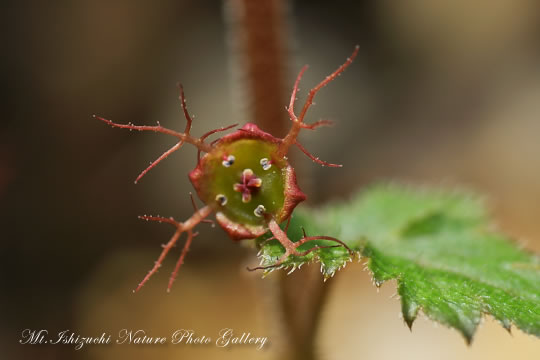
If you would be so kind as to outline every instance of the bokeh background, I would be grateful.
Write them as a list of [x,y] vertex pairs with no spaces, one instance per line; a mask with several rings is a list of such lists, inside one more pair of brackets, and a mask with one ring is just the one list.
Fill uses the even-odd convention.
[[[4,111],[0,135],[1,289],[0,349],[5,359],[92,359],[143,358],[276,359],[285,340],[275,322],[286,321],[273,301],[272,286],[279,274],[264,279],[243,269],[255,263],[254,250],[231,242],[221,229],[202,226],[170,295],[165,292],[169,272],[176,260],[174,253],[140,293],[131,292],[153,263],[172,229],[139,221],[137,215],[150,213],[186,219],[192,212],[188,194],[192,189],[186,175],[195,164],[195,151],[187,147],[166,160],[137,185],[132,184],[138,172],[174,142],[164,136],[111,129],[90,116],[96,113],[119,122],[162,125],[182,130],[184,123],[177,98],[176,81],[184,83],[190,111],[195,114],[194,135],[220,126],[250,120],[241,62],[234,44],[239,32],[231,30],[227,1],[7,1],[2,4],[4,47],[2,58]],[[469,188],[487,196],[498,227],[532,251],[540,252],[540,4],[537,0],[447,1],[344,1],[297,0],[285,3],[287,85],[292,85],[296,71],[305,63],[310,64],[302,90],[312,86],[345,60],[357,43],[362,48],[356,61],[346,73],[319,94],[310,119],[331,118],[337,126],[302,135],[305,146],[325,160],[344,163],[344,169],[321,168],[298,155],[293,159],[304,175],[299,180],[313,206],[332,199],[345,199],[367,184],[387,180],[426,185]],[[540,341],[515,329],[511,336],[488,316],[478,332],[470,348],[456,332],[420,318],[410,333],[401,319],[393,281],[377,292],[361,264],[352,264],[333,279],[314,342],[319,359],[540,359]],[[88,346],[77,352],[70,346],[23,346],[18,343],[22,329],[73,330],[83,335],[116,334],[121,328],[144,329],[151,335],[168,336],[173,329],[186,328],[212,337],[225,327],[270,338],[271,344],[263,352],[246,345],[223,350],[212,346]]]

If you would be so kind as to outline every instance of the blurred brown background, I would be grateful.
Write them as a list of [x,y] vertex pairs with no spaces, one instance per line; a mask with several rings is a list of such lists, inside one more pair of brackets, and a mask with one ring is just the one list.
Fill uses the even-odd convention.
[[[136,220],[139,214],[159,214],[185,220],[192,212],[188,194],[192,189],[186,175],[195,164],[195,151],[187,147],[170,157],[135,186],[132,182],[141,169],[173,143],[167,137],[111,129],[90,116],[95,113],[123,123],[152,124],[158,121],[165,126],[182,130],[184,125],[175,85],[179,79],[184,85],[190,111],[195,114],[194,135],[223,125],[248,121],[238,78],[238,64],[221,1],[83,1],[3,1],[2,24],[6,38],[2,59],[4,111],[0,141],[0,197],[2,229],[2,272],[0,346],[7,359],[220,358],[275,359],[283,340],[273,324],[279,318],[265,282],[272,283],[275,274],[264,280],[243,268],[255,262],[254,252],[229,240],[221,229],[202,226],[170,295],[164,291],[176,255],[169,256],[162,269],[137,295],[130,292],[154,262],[172,229]],[[286,3],[288,31],[288,84],[292,85],[296,71],[305,63],[311,64],[302,87],[305,91],[342,63],[357,43],[362,48],[356,61],[340,78],[322,91],[308,117],[334,119],[337,126],[301,136],[306,147],[323,159],[344,164],[344,169],[322,168],[299,156],[295,158],[305,175],[299,181],[309,195],[308,206],[336,198],[345,198],[364,185],[383,180],[473,188],[488,197],[498,226],[529,249],[540,253],[540,4],[537,0],[447,1],[318,1],[299,0]],[[419,318],[410,333],[399,317],[399,302],[392,296],[396,285],[388,282],[378,294],[359,263],[336,275],[317,336],[316,351],[321,359],[434,359],[540,359],[540,341],[515,329],[512,337],[490,318],[480,327],[472,347],[467,347],[458,333]],[[212,346],[88,346],[76,352],[71,346],[23,346],[18,343],[22,329],[73,330],[83,335],[116,334],[121,328],[146,329],[150,335],[167,336],[175,329],[188,328],[213,337],[224,326],[270,338],[271,343],[264,352],[245,345],[223,350]]]

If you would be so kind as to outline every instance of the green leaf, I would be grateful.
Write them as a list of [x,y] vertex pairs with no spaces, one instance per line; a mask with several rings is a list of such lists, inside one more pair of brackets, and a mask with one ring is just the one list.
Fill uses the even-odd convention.
[[[401,300],[404,320],[411,327],[420,309],[430,318],[458,330],[470,342],[483,314],[490,314],[509,330],[512,324],[528,333],[540,336],[540,258],[519,248],[516,244],[494,230],[486,214],[482,201],[473,195],[461,192],[406,188],[395,185],[375,186],[355,196],[348,203],[330,205],[318,210],[297,210],[289,228],[288,235],[295,242],[303,236],[300,227],[304,227],[309,235],[325,235],[337,237],[367,258],[367,265],[377,286],[390,279],[396,279]],[[350,261],[350,255],[342,248],[318,249],[304,257],[291,257],[283,266],[294,270],[306,262],[317,260],[325,277],[331,276]],[[259,240],[262,265],[273,265],[284,251],[278,242],[274,240],[264,243]],[[303,244],[307,250],[314,243]],[[329,244],[321,240],[320,244]]]

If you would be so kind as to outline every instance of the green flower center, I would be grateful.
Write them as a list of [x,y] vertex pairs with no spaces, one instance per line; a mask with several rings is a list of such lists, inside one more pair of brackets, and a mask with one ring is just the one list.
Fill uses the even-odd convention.
[[200,181],[201,199],[215,208],[216,212],[221,212],[230,220],[241,224],[258,225],[265,225],[264,214],[276,216],[284,207],[286,171],[287,162],[283,159],[273,159],[278,146],[274,143],[259,139],[239,139],[216,147],[214,151],[206,155],[202,160],[201,166],[203,175]]

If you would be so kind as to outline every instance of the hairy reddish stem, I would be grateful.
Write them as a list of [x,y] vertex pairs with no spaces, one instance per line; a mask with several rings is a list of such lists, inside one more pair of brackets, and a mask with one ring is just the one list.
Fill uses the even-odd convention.
[[297,141],[295,141],[295,145],[307,156],[312,160],[317,163],[323,166],[334,167],[341,167],[344,165],[339,164],[335,164],[326,162],[314,156],[310,153]]
[[137,184],[139,180],[158,164],[163,160],[165,159],[171,154],[177,150],[181,148],[184,142],[180,141],[160,156],[138,175],[134,183]]
[[321,122],[310,125],[306,125],[304,122],[304,118],[309,108],[313,104],[313,100],[318,91],[333,80],[349,66],[357,55],[360,47],[356,46],[354,51],[350,57],[337,69],[329,75],[315,87],[311,89],[300,113],[297,117],[294,112],[294,104],[300,81],[307,67],[306,65],[301,69],[295,81],[288,109],[289,116],[292,122],[292,125],[288,133],[279,145],[278,152],[278,156],[283,157],[286,155],[290,147],[295,143],[301,129],[304,128],[314,128],[321,125]]
[[180,94],[179,95],[179,99],[181,102],[181,106],[185,117],[187,122],[186,125],[184,132],[185,134],[189,134],[191,129],[192,123],[192,119],[188,112],[187,108],[186,103],[183,86],[179,82],[177,85],[179,89]]
[[139,126],[131,124],[119,124],[107,119],[94,115],[92,116],[114,127],[140,131],[152,131],[174,136],[180,140],[180,141],[160,156],[138,175],[135,181],[135,184],[152,169],[163,160],[182,147],[185,142],[189,143],[197,147],[199,156],[201,151],[208,152],[212,151],[213,147],[212,145],[204,143],[204,139],[192,137],[189,133],[192,121],[188,114],[184,104],[185,100],[183,98],[183,91],[181,91],[182,106],[184,109],[184,113],[188,122],[186,126],[186,131],[182,133],[166,128],[165,128],[158,124],[157,126]]
[[144,125],[140,126],[131,124],[120,124],[104,118],[94,115],[92,115],[96,118],[114,127],[127,129],[141,131],[149,131],[158,132],[169,135],[173,136],[179,139],[183,142],[189,143],[195,146],[200,150],[206,152],[210,152],[213,148],[208,144],[204,143],[200,138],[197,138],[185,133],[181,133],[161,126],[161,125],[154,126],[150,126]]
[[189,219],[182,223],[178,222],[171,218],[158,217],[152,216],[141,216],[140,218],[144,220],[162,222],[168,223],[176,227],[176,231],[168,243],[163,246],[163,249],[158,259],[153,267],[142,280],[134,291],[135,292],[139,291],[146,282],[150,279],[152,275],[156,273],[168,253],[176,243],[183,232],[188,232],[188,238],[178,261],[169,281],[168,291],[169,291],[186,254],[189,249],[193,236],[192,229],[206,218],[213,211],[209,206],[205,206],[194,213]]
[[324,126],[332,126],[333,124],[334,123],[330,120],[320,120],[311,124],[301,123],[299,123],[300,126],[305,129],[314,130],[319,127]]
[[[281,256],[275,264],[267,266],[260,266],[253,268],[247,268],[249,271],[262,270],[278,267],[291,255],[300,256],[304,256],[318,249],[338,247],[344,247],[353,257],[354,252],[342,241],[330,236],[306,236],[305,231],[304,230],[304,235],[298,242],[294,242],[289,239],[286,233],[287,230],[283,231],[275,220],[271,219],[268,224],[270,231],[272,232],[273,238],[278,240],[285,249],[285,253]],[[300,252],[296,249],[305,243],[316,240],[327,240],[336,242],[340,245],[323,246],[317,245],[312,248],[305,251]],[[289,224],[287,223],[287,229]]]
[[[196,204],[192,193],[191,192],[189,193],[191,201],[194,211],[198,211],[198,208]],[[213,220],[209,219],[204,219],[200,222],[212,224],[213,227],[215,224],[215,222]]]
[[[222,132],[230,129],[237,126],[239,124],[237,123],[227,126],[226,126],[209,131],[201,136],[199,140],[203,141],[209,136],[213,134],[218,132]],[[197,154],[197,158],[199,162],[200,161],[200,157],[201,149],[199,149]],[[209,145],[213,146],[214,142],[213,142]],[[219,139],[215,140],[218,141],[219,141]]]
[[183,248],[180,256],[170,277],[167,289],[167,292],[170,292],[171,289],[174,281],[181,266],[184,262],[184,259],[186,255],[189,250],[191,243],[193,239],[196,234],[193,233],[192,230],[188,230],[190,231],[187,231],[187,238],[185,244]]

